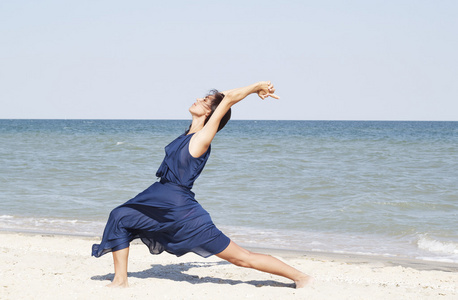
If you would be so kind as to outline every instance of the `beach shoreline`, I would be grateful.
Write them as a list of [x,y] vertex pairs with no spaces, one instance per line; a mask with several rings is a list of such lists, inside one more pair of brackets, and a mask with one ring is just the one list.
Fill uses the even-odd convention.
[[112,279],[113,273],[112,259],[110,254],[98,258],[90,257],[91,244],[100,242],[100,237],[41,233],[0,231],[0,264],[4,266],[0,272],[0,299],[26,298],[30,299],[47,298],[78,298],[93,299],[97,298],[124,299],[128,297],[164,299],[228,299],[241,298],[270,299],[384,299],[388,297],[407,299],[451,299],[457,298],[458,264],[447,263],[345,254],[259,248],[249,247],[252,251],[270,254],[315,277],[316,281],[312,286],[297,290],[293,289],[290,280],[280,277],[234,266],[213,256],[205,259],[193,254],[189,254],[179,257],[165,253],[152,256],[140,241],[136,241],[131,244],[129,266],[129,275],[130,285],[128,289],[114,291],[104,287]]
[[[387,265],[396,266],[408,267],[420,270],[437,270],[449,272],[458,272],[458,263],[443,261],[429,260],[401,257],[351,253],[344,253],[320,251],[273,248],[253,246],[238,243],[243,247],[251,251],[261,253],[274,255],[286,258],[294,258],[299,257],[319,259],[329,261],[333,261],[359,263],[382,263]],[[98,235],[64,233],[54,232],[49,232],[29,230],[8,230],[0,229],[0,234],[17,234],[26,236],[29,235],[33,236],[36,235],[52,237],[62,237],[86,239],[94,241],[96,243],[100,242],[102,237]],[[139,238],[131,242],[135,244],[143,245]]]

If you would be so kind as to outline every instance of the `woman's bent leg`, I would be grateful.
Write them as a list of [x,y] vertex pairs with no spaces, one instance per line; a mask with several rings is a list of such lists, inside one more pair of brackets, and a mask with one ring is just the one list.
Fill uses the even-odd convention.
[[128,261],[129,247],[113,252],[112,252],[114,264],[115,275],[113,281],[109,284],[106,286],[111,287],[128,287],[127,271]]
[[258,253],[251,252],[239,246],[235,243],[231,241],[228,247],[220,253],[215,255],[220,258],[224,259],[238,266],[256,269],[257,270],[285,277],[294,281],[297,289],[305,286],[312,281],[312,277],[305,274],[272,256]]

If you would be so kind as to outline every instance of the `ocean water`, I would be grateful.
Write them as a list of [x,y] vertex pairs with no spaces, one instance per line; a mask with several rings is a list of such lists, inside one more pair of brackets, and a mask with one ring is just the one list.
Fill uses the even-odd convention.
[[[212,154],[203,173],[194,186],[195,197],[210,213],[216,225],[235,241],[243,245],[273,248],[389,256],[458,263],[458,122],[294,121],[237,121],[232,121],[217,136],[212,145]],[[0,230],[11,230],[100,236],[110,210],[128,200],[156,181],[155,173],[164,156],[164,147],[187,128],[189,121],[181,120],[0,120]]]

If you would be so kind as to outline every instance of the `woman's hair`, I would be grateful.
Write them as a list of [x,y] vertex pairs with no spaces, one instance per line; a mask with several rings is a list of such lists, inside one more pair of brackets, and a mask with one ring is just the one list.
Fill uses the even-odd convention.
[[[211,97],[211,111],[209,115],[207,117],[204,123],[204,126],[208,121],[213,113],[224,98],[224,94],[215,89],[212,89],[207,95],[207,97]],[[230,119],[231,115],[231,107],[223,117],[220,122],[218,128],[218,133],[225,126]],[[191,124],[186,132],[186,134],[188,133],[191,127]]]
[[[213,98],[211,104],[211,111],[204,123],[204,126],[208,121],[213,113],[224,98],[226,96],[218,91],[218,90],[215,89],[211,90],[207,96],[213,96]],[[227,123],[230,119],[231,115],[231,108],[229,108],[228,112],[225,114],[221,120],[217,131],[220,131]]]

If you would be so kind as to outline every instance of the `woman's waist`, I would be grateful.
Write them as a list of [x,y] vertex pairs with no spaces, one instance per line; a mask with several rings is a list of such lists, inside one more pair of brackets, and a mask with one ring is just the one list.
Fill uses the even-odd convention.
[[150,206],[168,208],[180,206],[192,205],[197,202],[194,198],[195,194],[190,189],[180,185],[162,180],[152,184],[152,185],[129,201],[129,202],[134,203]]
[[191,188],[193,187],[183,184],[182,183],[175,180],[171,180],[165,177],[160,177],[159,179],[159,183],[163,184],[176,186],[176,187],[185,190],[183,191],[188,191],[192,193]]

